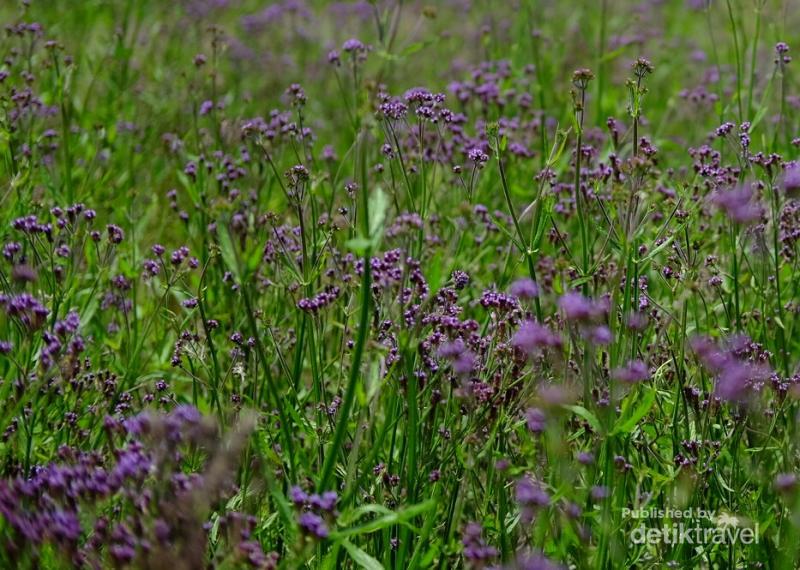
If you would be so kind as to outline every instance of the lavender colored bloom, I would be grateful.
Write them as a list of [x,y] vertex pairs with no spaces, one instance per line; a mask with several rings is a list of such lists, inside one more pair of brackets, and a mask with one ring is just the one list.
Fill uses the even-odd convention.
[[531,278],[523,278],[513,282],[509,289],[510,294],[521,299],[529,299],[537,297],[539,294],[539,289],[537,284]]
[[10,317],[18,319],[25,326],[31,330],[35,330],[42,326],[50,312],[38,299],[27,293],[22,293],[16,296],[9,297],[0,293],[0,306],[4,307],[6,314]]
[[349,53],[360,51],[365,49],[365,46],[360,40],[353,38],[346,40],[342,46],[342,51]]
[[590,321],[597,317],[599,312],[598,308],[592,300],[576,292],[569,292],[560,297],[558,301],[559,308],[564,312],[565,318],[569,321]]
[[542,433],[546,427],[546,417],[544,411],[538,408],[530,408],[525,412],[527,428],[533,433]]
[[609,328],[604,325],[598,325],[590,328],[585,334],[586,338],[592,343],[599,346],[604,346],[609,344],[613,341],[613,336]]
[[646,364],[639,359],[628,362],[625,366],[615,369],[611,374],[612,378],[619,381],[630,384],[644,381],[650,378],[649,370]]
[[475,370],[476,366],[476,359],[475,354],[471,351],[467,350],[458,355],[453,362],[453,369],[456,374],[463,375],[469,374]]
[[338,494],[334,491],[327,491],[319,495],[312,495],[309,501],[314,508],[327,512],[334,512],[338,501]]
[[289,496],[291,501],[296,506],[302,506],[306,504],[308,500],[308,496],[301,488],[297,486],[293,486],[290,490]]
[[478,148],[472,148],[467,152],[467,156],[469,160],[473,162],[477,168],[483,168],[487,162],[489,157],[482,149]]
[[552,561],[543,554],[539,552],[527,552],[518,554],[512,565],[504,566],[504,570],[560,570],[564,567]]
[[716,377],[715,396],[726,401],[742,403],[748,398],[749,394],[770,378],[772,373],[766,363],[758,361],[752,362],[742,358],[741,353],[750,346],[749,339],[743,338],[732,338],[728,340],[729,346],[724,349],[707,337],[696,337],[690,340],[690,346],[704,367]]
[[514,335],[511,341],[511,345],[526,354],[530,356],[538,354],[542,349],[549,348],[556,348],[561,346],[561,338],[546,327],[534,321],[526,321]]
[[318,515],[312,512],[304,512],[299,515],[298,522],[301,529],[304,533],[319,539],[327,538],[329,534],[328,528],[324,520]]
[[475,353],[468,349],[461,338],[454,341],[445,343],[438,349],[438,356],[452,361],[453,370],[456,374],[465,375],[474,371],[477,359]]
[[533,481],[527,477],[523,477],[517,481],[515,492],[516,501],[521,505],[539,508],[548,506],[550,503],[550,496],[542,487],[539,483]]
[[796,474],[792,473],[780,473],[776,476],[775,483],[775,487],[779,492],[786,493],[792,491],[796,488],[797,484],[797,478]]
[[800,197],[800,164],[793,163],[786,168],[783,177],[783,187],[787,195],[792,198]]
[[746,224],[752,223],[760,218],[763,209],[754,201],[753,191],[751,185],[743,184],[726,191],[719,191],[714,195],[713,200],[714,204],[719,208],[733,221],[737,223]]
[[474,564],[483,564],[491,560],[497,556],[498,552],[494,547],[488,545],[482,536],[483,530],[480,524],[475,522],[471,522],[466,525],[462,535],[463,555],[466,560]]

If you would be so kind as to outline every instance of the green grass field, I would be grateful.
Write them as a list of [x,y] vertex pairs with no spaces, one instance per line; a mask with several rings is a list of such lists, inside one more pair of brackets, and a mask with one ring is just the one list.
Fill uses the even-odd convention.
[[796,568],[800,559],[800,330],[800,85],[793,56],[800,51],[800,0],[474,0],[325,2],[312,0],[3,0],[0,8],[0,361],[0,568],[317,569]]

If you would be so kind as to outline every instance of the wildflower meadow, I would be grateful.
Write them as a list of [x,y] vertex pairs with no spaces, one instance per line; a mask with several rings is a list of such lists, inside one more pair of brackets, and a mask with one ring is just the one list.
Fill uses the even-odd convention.
[[800,567],[800,67],[800,0],[0,0],[0,569],[440,569],[792,569]]

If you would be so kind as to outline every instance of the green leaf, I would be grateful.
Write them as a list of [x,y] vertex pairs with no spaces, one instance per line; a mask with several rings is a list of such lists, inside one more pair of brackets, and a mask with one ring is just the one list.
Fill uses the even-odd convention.
[[364,238],[359,237],[348,240],[345,244],[347,248],[360,255],[363,255],[369,249],[371,245],[371,241]]
[[383,230],[388,211],[390,204],[389,196],[383,191],[381,187],[376,187],[369,198],[369,231],[374,246],[377,246],[376,240],[379,241],[383,234]]
[[350,541],[346,539],[341,542],[342,546],[346,549],[351,558],[362,568],[369,570],[384,570],[384,566],[380,562],[360,548],[350,542]]
[[194,205],[198,205],[200,201],[199,193],[195,184],[181,169],[176,172],[177,177],[181,184],[186,190],[191,200]]
[[437,42],[434,40],[429,40],[427,41],[423,41],[415,42],[411,44],[405,48],[400,52],[400,57],[406,57],[413,54],[418,52],[427,47]]
[[236,279],[237,283],[241,283],[241,274],[238,261],[232,240],[227,228],[225,227],[218,232],[220,249],[223,260],[228,268]]
[[408,521],[426,512],[431,509],[436,505],[436,501],[432,500],[426,501],[399,511],[391,512],[383,516],[360,525],[331,533],[331,540],[338,540],[356,535],[368,534],[395,525],[400,524],[411,526]]
[[599,433],[603,431],[602,430],[600,422],[598,418],[591,412],[585,408],[581,406],[575,405],[569,405],[565,408],[588,421],[590,425],[594,430],[594,431]]
[[[629,433],[634,429],[636,425],[651,409],[655,401],[656,391],[651,388],[646,388],[646,392],[643,396],[636,392],[631,392],[623,405],[622,413],[611,432],[611,436],[622,433]],[[638,400],[638,403],[634,409],[630,410],[633,402]]]

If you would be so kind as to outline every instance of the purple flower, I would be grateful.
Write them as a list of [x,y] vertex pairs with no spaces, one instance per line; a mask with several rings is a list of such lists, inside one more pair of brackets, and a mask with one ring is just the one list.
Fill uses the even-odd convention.
[[649,370],[646,364],[642,361],[637,359],[629,362],[624,366],[616,369],[611,373],[612,378],[622,382],[631,384],[644,381],[650,378]]
[[605,325],[600,325],[592,327],[584,333],[587,339],[592,343],[599,346],[605,346],[611,343],[613,339],[613,336],[609,328]]
[[307,534],[319,539],[327,538],[329,534],[328,528],[322,517],[312,512],[303,512],[298,519],[298,523],[302,531]]
[[364,45],[359,39],[352,38],[345,41],[342,46],[342,51],[349,53],[360,51],[365,49]]
[[510,294],[520,299],[529,299],[537,297],[539,294],[539,289],[537,284],[531,278],[523,278],[513,282],[509,289]]
[[445,343],[439,348],[437,355],[441,358],[445,358],[452,361],[453,370],[456,374],[465,375],[474,371],[476,366],[477,359],[475,353],[468,349],[461,338],[454,341]]
[[546,417],[544,411],[538,408],[529,408],[526,412],[526,423],[529,430],[533,433],[540,433],[544,431],[546,426]]
[[590,299],[579,293],[573,292],[569,292],[560,297],[558,301],[559,308],[564,312],[565,318],[569,321],[589,321],[595,319],[601,312],[600,308]]
[[9,297],[0,293],[0,306],[4,307],[6,314],[10,317],[18,319],[24,326],[31,330],[35,330],[42,326],[50,312],[38,299],[27,293],[22,293],[16,296]]
[[715,396],[723,400],[733,402],[745,402],[750,391],[758,389],[760,385],[769,379],[772,373],[768,366],[764,362],[758,361],[753,362],[744,358],[744,354],[752,345],[748,339],[743,337],[728,339],[728,348],[722,348],[710,339],[706,337],[696,337],[690,340],[690,346],[704,367],[716,377]]
[[463,553],[464,558],[474,564],[482,564],[487,562],[496,557],[498,553],[494,547],[488,545],[482,536],[483,529],[480,524],[473,522],[469,522],[465,527],[462,535]]
[[481,149],[476,147],[471,149],[467,152],[467,156],[469,160],[473,162],[477,168],[482,168],[488,162],[489,156]]
[[542,349],[560,347],[561,345],[561,338],[546,327],[534,321],[526,321],[514,335],[511,341],[511,345],[515,348],[530,356],[538,354]]
[[785,169],[783,180],[783,187],[788,197],[795,198],[800,196],[800,164],[793,163]]
[[338,494],[334,491],[327,491],[320,495],[314,494],[309,499],[309,504],[316,510],[327,512],[334,512],[338,501]]
[[549,559],[540,552],[530,552],[526,553],[518,554],[512,566],[507,566],[503,568],[506,570],[560,570],[564,567]]
[[775,482],[775,487],[779,492],[786,493],[794,490],[797,484],[797,476],[793,473],[781,473],[776,476]]
[[528,477],[523,477],[517,481],[515,492],[516,501],[523,506],[530,506],[538,508],[550,505],[550,496],[542,487],[538,482],[534,482]]
[[787,64],[791,62],[791,58],[788,54],[790,50],[789,46],[784,42],[778,42],[775,46],[775,50],[776,54],[775,63],[781,67],[781,68]]
[[753,191],[751,185],[743,184],[726,191],[719,191],[714,195],[712,199],[715,205],[720,209],[733,221],[737,223],[746,224],[752,223],[760,218],[763,209],[753,200]]
[[293,486],[290,490],[290,499],[295,506],[302,506],[306,504],[308,500],[308,496],[301,488],[297,486]]
[[456,374],[464,375],[469,374],[475,370],[476,366],[476,356],[472,351],[466,350],[456,357],[453,362],[453,369]]

